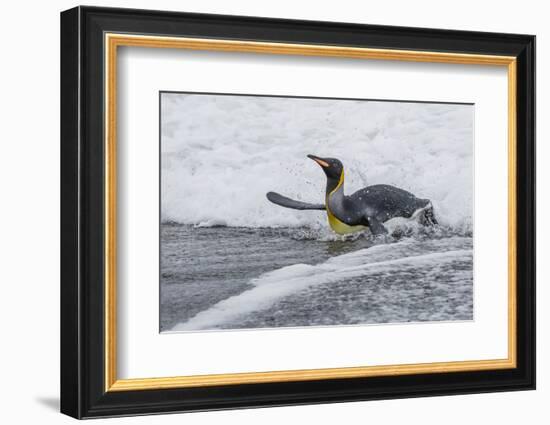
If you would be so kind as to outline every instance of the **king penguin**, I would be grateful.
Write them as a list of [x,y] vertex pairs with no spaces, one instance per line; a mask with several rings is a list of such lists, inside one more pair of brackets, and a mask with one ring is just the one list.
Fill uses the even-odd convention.
[[437,225],[430,199],[418,198],[410,192],[390,185],[380,184],[365,187],[350,195],[344,195],[344,168],[342,162],[335,158],[323,158],[312,155],[306,155],[323,169],[327,179],[325,199],[325,204],[314,204],[293,200],[274,192],[268,192],[266,196],[273,203],[288,208],[302,210],[326,210],[329,224],[334,232],[344,235],[368,229],[375,235],[387,234],[387,230],[383,223],[395,217],[415,218],[425,225]]

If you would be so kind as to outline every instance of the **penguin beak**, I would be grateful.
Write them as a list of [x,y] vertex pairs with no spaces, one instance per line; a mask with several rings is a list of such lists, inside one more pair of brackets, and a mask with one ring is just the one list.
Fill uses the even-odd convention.
[[306,156],[318,163],[321,167],[325,168],[329,168],[330,165],[324,160],[323,159],[313,155],[310,154]]

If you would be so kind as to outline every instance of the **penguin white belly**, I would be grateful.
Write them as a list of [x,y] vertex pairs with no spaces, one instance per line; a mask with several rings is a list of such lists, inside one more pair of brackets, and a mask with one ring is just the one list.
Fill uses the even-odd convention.
[[356,225],[350,226],[338,219],[331,211],[330,206],[332,200],[339,195],[340,199],[344,196],[343,191],[344,176],[344,172],[342,170],[337,186],[327,195],[325,204],[329,223],[334,232],[342,235],[355,233],[369,228],[366,226],[360,225]]

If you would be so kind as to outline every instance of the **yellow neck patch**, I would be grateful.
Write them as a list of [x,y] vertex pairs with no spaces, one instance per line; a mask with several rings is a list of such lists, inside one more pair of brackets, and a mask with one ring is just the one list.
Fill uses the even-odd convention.
[[327,212],[329,224],[333,231],[341,235],[355,233],[366,229],[369,227],[360,225],[352,226],[346,224],[337,219],[330,211],[327,206]]
[[344,172],[342,171],[338,184],[335,189],[330,192],[326,199],[326,208],[329,224],[333,231],[341,235],[353,233],[367,229],[369,227],[360,225],[352,226],[346,224],[334,216],[330,210],[329,205],[329,199],[331,195],[339,189],[342,185],[344,181]]

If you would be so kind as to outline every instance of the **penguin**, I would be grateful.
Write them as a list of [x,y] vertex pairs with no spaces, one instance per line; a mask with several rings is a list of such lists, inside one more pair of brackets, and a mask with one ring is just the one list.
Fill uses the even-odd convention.
[[293,200],[274,192],[269,192],[265,195],[269,201],[283,207],[300,210],[326,210],[329,224],[333,231],[342,235],[363,231],[369,229],[375,235],[383,235],[388,233],[383,223],[395,217],[402,217],[416,219],[424,225],[429,226],[438,225],[430,199],[422,199],[405,190],[386,184],[380,184],[368,186],[350,195],[344,195],[344,168],[342,162],[335,158],[323,158],[312,155],[306,155],[321,167],[327,178],[325,204],[314,204]]

